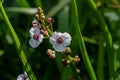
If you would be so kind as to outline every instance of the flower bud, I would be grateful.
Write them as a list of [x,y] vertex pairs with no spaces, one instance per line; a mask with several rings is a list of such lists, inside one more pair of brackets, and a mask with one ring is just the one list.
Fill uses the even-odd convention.
[[47,50],[47,54],[48,54],[50,58],[55,58],[55,51],[53,51],[50,49]]
[[45,19],[45,17],[43,13],[40,14],[41,19]]
[[43,13],[43,11],[41,7],[38,7],[38,9],[39,13]]
[[66,59],[62,59],[62,63],[64,66],[68,66],[71,62],[70,61]]
[[40,32],[42,34],[45,36],[49,37],[47,30],[45,30],[41,29]]
[[80,72],[80,69],[76,69],[76,71],[79,75]]
[[68,47],[65,49],[66,50],[62,52],[66,55],[70,55],[71,54],[71,50],[70,47]]
[[50,18],[48,18],[46,19],[48,23],[54,23],[54,19]]
[[35,18],[38,19],[39,19],[39,15],[37,14],[35,14]]
[[72,59],[76,62],[79,62],[80,60],[79,56],[77,55]]

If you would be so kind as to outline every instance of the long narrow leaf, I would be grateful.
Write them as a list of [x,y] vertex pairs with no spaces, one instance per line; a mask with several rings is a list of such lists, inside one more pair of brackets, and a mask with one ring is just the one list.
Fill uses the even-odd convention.
[[78,13],[77,9],[76,0],[72,0],[72,11],[74,15],[74,19],[73,17],[74,21],[74,26],[72,27],[75,27],[76,32],[79,37],[77,38],[78,42],[82,55],[83,60],[85,64],[86,68],[87,69],[90,76],[91,80],[96,80],[95,72],[94,71],[88,56],[85,45],[82,35],[80,28],[78,17]]
[[107,25],[106,24],[104,20],[98,10],[94,2],[92,1],[94,0],[87,0],[90,6],[95,14],[96,17],[100,25],[100,27],[104,35],[103,35],[105,39],[107,50],[108,60],[109,72],[109,76],[111,80],[116,69],[116,55],[114,51],[112,39],[112,37]]
[[14,43],[16,47],[19,57],[23,65],[23,66],[25,69],[30,79],[31,80],[37,80],[37,79],[34,74],[29,63],[27,61],[26,55],[25,54],[22,48],[21,49],[21,44],[18,37],[11,24],[8,18],[3,6],[2,7],[2,3],[0,3],[0,9],[2,16],[3,16],[6,23],[11,33],[15,43]]

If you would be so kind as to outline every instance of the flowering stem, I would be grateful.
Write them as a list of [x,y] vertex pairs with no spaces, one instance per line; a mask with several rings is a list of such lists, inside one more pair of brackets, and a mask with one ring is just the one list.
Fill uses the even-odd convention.
[[98,10],[94,2],[92,1],[94,0],[86,0],[89,4],[94,12],[97,19],[101,27],[100,27],[104,35],[103,35],[105,39],[107,50],[108,60],[109,72],[109,76],[110,80],[111,80],[116,69],[116,55],[113,47],[112,38],[110,31],[109,32],[108,27],[105,22]]
[[7,25],[11,33],[15,43],[15,45],[18,51],[17,51],[20,59],[23,65],[23,66],[25,69],[30,79],[31,80],[37,80],[37,79],[32,70],[30,65],[27,61],[26,55],[25,54],[22,48],[21,49],[21,45],[18,37],[11,24],[4,9],[4,6],[3,8],[1,1],[0,3],[0,8],[1,14],[2,14]]
[[49,28],[49,26],[46,26],[46,30],[47,30],[50,36],[52,36],[52,32],[53,33]]
[[80,28],[78,17],[77,7],[76,2],[76,0],[72,0],[73,5],[72,6],[73,10],[72,8],[73,11],[72,11],[74,15],[74,20],[75,24],[74,22],[75,29],[78,35],[79,35],[78,39],[78,43],[82,54],[83,60],[87,69],[90,76],[91,80],[97,80],[96,77],[95,73],[92,66],[88,56],[87,52],[84,41],[82,35]]

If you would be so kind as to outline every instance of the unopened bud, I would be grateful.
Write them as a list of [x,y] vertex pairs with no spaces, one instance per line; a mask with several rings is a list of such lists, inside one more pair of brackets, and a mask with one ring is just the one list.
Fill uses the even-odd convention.
[[38,7],[38,11],[42,11],[42,8],[40,7]]
[[35,18],[38,19],[39,19],[39,15],[37,14],[35,14]]
[[47,50],[47,54],[48,54],[50,58],[55,58],[55,51],[53,51],[50,49]]
[[80,60],[79,56],[77,55],[72,59],[76,62],[79,62]]
[[48,18],[46,19],[48,23],[54,23],[54,19],[50,18]]
[[69,55],[71,54],[71,50],[68,46],[65,50],[66,51],[63,51],[64,54]]
[[77,73],[79,74],[80,73],[80,69],[76,69]]
[[66,59],[62,59],[62,63],[64,66],[68,66],[71,62],[70,61]]
[[45,17],[43,13],[40,14],[41,19],[45,19]]
[[44,29],[40,30],[40,33],[44,35],[45,36],[49,37],[47,30],[42,30]]
[[44,14],[42,17],[41,15],[41,19],[45,19],[45,18]]

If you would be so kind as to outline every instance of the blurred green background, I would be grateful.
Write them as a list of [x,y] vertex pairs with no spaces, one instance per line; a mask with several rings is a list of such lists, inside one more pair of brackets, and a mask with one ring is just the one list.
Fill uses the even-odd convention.
[[[34,72],[38,79],[39,80],[73,80],[71,79],[70,79],[72,75],[70,67],[64,67],[61,63],[61,56],[58,52],[56,59],[50,59],[48,55],[46,53],[47,48],[51,48],[51,44],[50,44],[48,39],[44,39],[43,43],[38,47],[34,49],[29,46],[28,42],[30,38],[29,34],[29,30],[32,26],[32,21],[37,10],[37,7],[42,7],[46,16],[47,17],[51,17],[56,21],[53,25],[54,31],[66,32],[70,33],[72,37],[72,41],[70,46],[73,54],[70,54],[74,57],[77,53],[81,59],[81,61],[77,64],[77,68],[81,70],[79,74],[83,80],[88,80],[90,79],[87,71],[83,62],[83,61],[80,50],[79,51],[78,43],[76,43],[77,37],[74,28],[71,23],[71,19],[75,16],[71,14],[71,0],[4,0],[4,1],[3,5],[12,24],[20,40],[22,47],[24,50],[27,56],[29,62]],[[104,42],[104,38],[101,36],[103,35],[98,22],[96,18],[95,19],[94,14],[92,10],[89,6],[86,0],[76,0],[78,9],[79,21],[81,28],[82,33],[91,63],[92,63],[93,67],[98,78],[100,77],[99,74],[100,72],[102,75],[102,79],[107,80],[108,80],[108,72],[109,72],[108,68],[108,64],[106,52],[106,45]],[[18,75],[23,73],[24,71],[21,63],[16,50],[13,40],[1,14],[0,15],[0,80],[16,80],[16,79]],[[120,41],[120,1],[118,0],[94,0],[102,16],[105,20],[111,33],[113,39],[114,47],[117,57],[117,67],[119,70],[120,64],[120,47],[119,49]],[[120,71],[119,71],[115,74],[120,73]],[[100,42],[102,41],[104,44]]]

